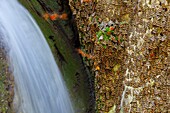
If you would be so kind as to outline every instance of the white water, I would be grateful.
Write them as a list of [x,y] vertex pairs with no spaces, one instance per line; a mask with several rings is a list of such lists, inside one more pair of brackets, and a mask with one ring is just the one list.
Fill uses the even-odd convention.
[[64,83],[57,65],[56,64],[48,45],[42,33],[36,23],[30,15],[27,10],[20,5],[17,0],[0,0],[0,40],[4,42],[6,46],[8,53],[9,60],[11,64],[13,71],[16,86],[18,91],[20,102],[20,107],[17,112],[28,113],[72,113],[74,112],[66,89]]

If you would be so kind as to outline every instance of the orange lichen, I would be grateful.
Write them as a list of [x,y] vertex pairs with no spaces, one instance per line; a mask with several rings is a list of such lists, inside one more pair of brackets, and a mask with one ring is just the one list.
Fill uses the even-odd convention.
[[81,56],[86,57],[90,59],[93,59],[93,56],[83,52],[81,49],[76,49],[76,50]]
[[46,21],[47,20],[50,18],[50,20],[54,21],[58,18],[62,20],[67,20],[68,19],[68,15],[65,13],[64,13],[60,15],[56,13],[51,14],[47,13],[45,13],[44,15],[43,13],[43,17]]
[[100,70],[100,67],[98,66],[96,66],[95,70]]
[[49,16],[49,15],[50,14],[47,13],[43,14],[43,18],[46,20],[48,20]]
[[86,2],[84,3],[88,3],[92,1],[93,0],[81,0],[81,3]]
[[55,13],[51,15],[50,14],[50,19],[53,21],[57,19],[59,16],[59,15]]
[[150,58],[153,58],[155,56],[153,52],[151,53],[150,54]]
[[62,14],[58,17],[63,20],[67,20],[68,19],[68,15],[65,13]]
[[109,32],[108,30],[107,35],[109,35],[110,37],[111,34],[110,30]]
[[110,28],[110,30],[114,31],[112,30],[116,29],[112,26]]

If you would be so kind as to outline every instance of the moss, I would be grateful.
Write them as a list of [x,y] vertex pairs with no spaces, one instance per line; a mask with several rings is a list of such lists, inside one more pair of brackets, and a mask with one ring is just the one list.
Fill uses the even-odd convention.
[[6,74],[6,70],[7,66],[5,61],[3,57],[2,59],[1,53],[2,55],[1,51],[2,52],[0,49],[0,113],[6,113],[8,109],[8,99],[9,95],[7,90],[6,89],[7,84],[6,83],[7,78]]
[[[62,33],[58,33],[56,29],[55,30],[53,25],[54,23],[49,20],[47,21],[43,19],[41,15],[43,15],[45,12],[36,0],[30,0],[30,2],[29,2],[25,0],[19,0],[20,3],[24,5],[34,18],[38,24],[44,35],[52,51],[58,65],[63,74],[63,77],[69,90],[71,96],[77,109],[81,109],[82,113],[84,113],[88,105],[88,100],[89,98],[86,90],[88,90],[86,83],[81,81],[85,81],[85,74],[82,68],[83,67],[80,63],[80,57],[79,59],[75,59],[78,57],[71,54],[74,53],[74,50],[70,49],[68,49],[68,47],[65,41],[66,40],[62,38]],[[50,1],[46,4],[48,4],[53,8],[54,3],[51,1]],[[61,57],[60,59],[59,53],[64,57],[64,61]],[[53,36],[53,39],[55,40],[52,40],[48,37]],[[78,90],[75,94],[74,90]],[[77,88],[75,87],[80,86]],[[78,74],[81,73],[80,75]],[[80,82],[79,80],[80,78]]]
[[[31,7],[32,6],[43,15],[44,12],[43,11],[40,7],[42,7],[37,3],[38,2],[34,0],[30,0],[33,2],[28,2],[24,0],[19,0],[21,4],[23,4],[28,10],[34,18],[39,26],[45,37],[50,47],[52,52],[53,52],[54,56],[58,63],[59,63],[59,59],[57,58],[56,49],[54,46],[56,43],[56,41],[54,41],[54,42],[49,39],[49,36],[54,36],[54,39],[57,39],[58,36],[57,35],[51,26],[49,22],[45,20],[41,17],[38,15],[37,14]],[[62,51],[64,50],[64,46],[63,48],[62,46],[62,43],[58,43],[61,44],[61,45],[59,45],[60,48],[59,49],[61,50],[62,54],[65,54]],[[66,81],[67,81],[67,85],[71,87],[69,81],[70,78],[67,78]],[[73,69],[71,69],[67,71],[70,71],[66,73],[72,73],[71,70]],[[68,66],[71,67],[75,67],[72,65]],[[34,4],[29,4],[32,3]]]

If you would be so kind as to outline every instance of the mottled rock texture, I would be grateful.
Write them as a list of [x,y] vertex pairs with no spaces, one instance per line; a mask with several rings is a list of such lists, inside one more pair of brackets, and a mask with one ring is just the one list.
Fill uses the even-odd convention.
[[[104,0],[88,1],[81,2],[72,0],[70,3],[72,7],[72,9],[77,21],[83,51],[94,56],[93,59],[86,59],[86,64],[94,71],[95,79],[95,84],[96,104],[97,102],[96,111],[98,113],[117,113],[121,112],[126,113],[139,113],[143,112],[148,113],[157,113],[162,112],[166,113],[170,112],[170,95],[169,97],[170,89],[169,83],[170,75],[170,6],[170,2],[167,0]],[[115,28],[114,32],[114,36],[109,36],[108,40],[105,40],[105,35],[98,38],[96,33],[100,31],[104,32],[111,22]]]

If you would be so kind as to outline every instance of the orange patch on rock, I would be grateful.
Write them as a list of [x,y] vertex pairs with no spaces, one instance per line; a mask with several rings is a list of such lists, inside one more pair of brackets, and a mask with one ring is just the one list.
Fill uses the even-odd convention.
[[100,69],[100,67],[98,66],[96,66],[95,70],[99,71]]
[[153,58],[155,56],[154,53],[150,53],[150,57]]
[[59,16],[59,15],[55,13],[55,14],[50,15],[50,19],[53,21],[57,19]]
[[86,2],[84,3],[88,3],[92,1],[93,0],[81,0],[81,3]]
[[115,29],[112,25],[110,28],[110,30],[114,30]]
[[90,59],[91,59],[95,58],[93,56],[88,54],[84,52],[80,49],[76,49],[76,50],[81,56],[86,57]]
[[65,13],[64,13],[58,17],[63,20],[67,20],[68,19],[68,15]]
[[48,20],[49,16],[49,15],[50,14],[47,13],[43,14],[43,18],[46,20]]

